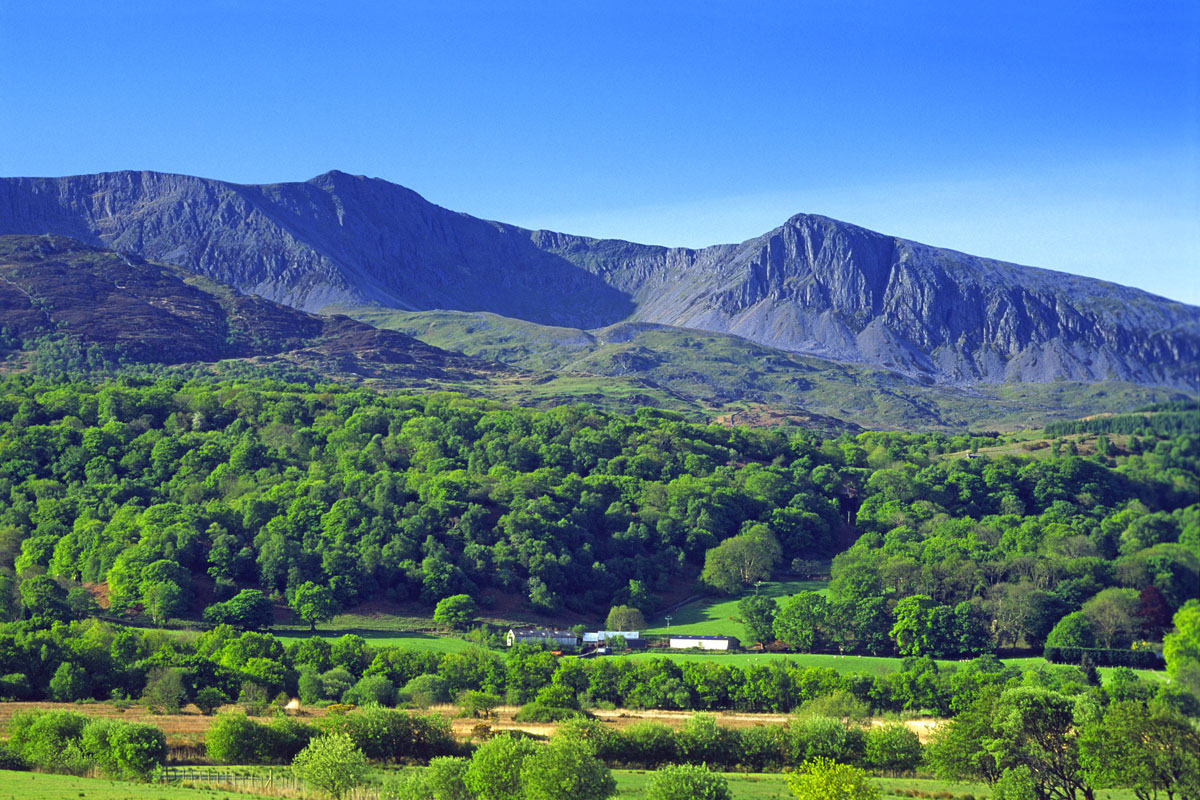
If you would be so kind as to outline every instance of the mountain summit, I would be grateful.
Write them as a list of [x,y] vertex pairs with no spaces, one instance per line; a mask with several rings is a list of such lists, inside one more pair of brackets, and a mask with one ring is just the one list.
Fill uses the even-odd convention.
[[543,324],[591,329],[629,320],[733,334],[776,348],[838,360],[878,365],[936,383],[1115,379],[1195,390],[1200,381],[1200,309],[1112,283],[982,258],[880,234],[821,216],[797,215],[775,230],[741,244],[692,249],[660,247],[521,228],[443,209],[398,184],[334,171],[303,182],[251,186],[156,172],[121,172],[59,178],[0,178],[0,234],[58,234],[148,258],[170,262],[269,299],[313,312],[329,305],[484,311]]

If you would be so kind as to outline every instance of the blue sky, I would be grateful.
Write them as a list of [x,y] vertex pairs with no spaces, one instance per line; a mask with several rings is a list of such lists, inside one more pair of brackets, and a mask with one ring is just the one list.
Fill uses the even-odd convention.
[[61,175],[120,169],[156,169],[243,182],[301,181],[332,168],[398,182],[449,208],[522,225],[663,244],[697,246],[756,237],[797,212],[821,213],[899,236],[997,258],[1100,277],[1200,305],[1200,5],[1193,2],[1118,3],[794,2],[319,2],[261,0],[60,2],[0,1],[0,175]]

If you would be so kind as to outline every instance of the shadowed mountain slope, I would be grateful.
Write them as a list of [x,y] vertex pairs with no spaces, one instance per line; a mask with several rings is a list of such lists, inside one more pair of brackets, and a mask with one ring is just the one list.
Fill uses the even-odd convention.
[[1200,381],[1200,309],[1106,282],[985,259],[895,238],[819,216],[797,215],[775,230],[745,243],[699,249],[665,248],[519,228],[441,209],[401,186],[333,171],[304,183],[245,186],[193,177],[146,172],[123,172],[52,179],[0,179],[0,233],[59,233],[148,258],[170,261],[246,291],[310,311],[334,304],[416,310],[486,311],[543,324],[592,330],[626,320],[734,334],[781,350],[879,366],[939,384],[1114,380],[1195,390]]
[[69,335],[109,357],[137,363],[177,364],[286,355],[294,363],[311,366],[336,364],[355,373],[424,379],[461,380],[507,372],[503,366],[439,349],[399,332],[377,329],[344,316],[318,316],[236,291],[172,266],[121,255],[60,236],[0,236],[0,324],[10,342],[29,341],[48,336]]

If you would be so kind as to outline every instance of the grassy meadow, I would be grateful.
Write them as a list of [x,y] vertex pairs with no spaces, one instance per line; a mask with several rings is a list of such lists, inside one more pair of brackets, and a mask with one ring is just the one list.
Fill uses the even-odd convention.
[[[739,616],[737,605],[741,598],[705,598],[672,611],[669,626],[661,615],[654,618],[644,633],[665,635],[669,633],[682,634],[735,636],[745,644],[750,644],[748,635],[741,622],[735,621]],[[758,587],[758,592],[766,596],[782,599],[801,591],[816,591],[822,593],[826,591],[828,582],[814,580],[766,581]]]
[[386,631],[356,628],[332,629],[322,627],[314,634],[307,631],[288,630],[272,632],[285,644],[298,639],[306,639],[314,635],[326,638],[337,638],[347,634],[356,634],[365,639],[370,646],[381,647],[388,646],[414,650],[447,653],[461,652],[473,646],[470,642],[458,637],[437,635],[432,633],[409,631]]
[[244,794],[210,788],[189,788],[158,784],[143,784],[95,778],[0,770],[0,800],[237,800],[258,798],[263,795]]

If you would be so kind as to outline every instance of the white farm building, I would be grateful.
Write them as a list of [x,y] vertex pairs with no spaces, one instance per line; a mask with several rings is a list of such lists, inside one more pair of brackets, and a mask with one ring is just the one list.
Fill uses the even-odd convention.
[[583,643],[600,643],[605,641],[610,638],[615,638],[620,637],[629,640],[636,640],[640,638],[640,632],[636,631],[597,631],[593,632],[584,632],[583,637]]
[[518,643],[551,644],[555,645],[574,646],[579,645],[579,638],[574,631],[565,629],[509,629],[506,638],[507,647],[511,647]]
[[733,637],[701,635],[678,635],[670,637],[669,647],[673,649],[682,649],[695,648],[709,650],[728,650],[739,645],[739,640]]

